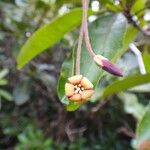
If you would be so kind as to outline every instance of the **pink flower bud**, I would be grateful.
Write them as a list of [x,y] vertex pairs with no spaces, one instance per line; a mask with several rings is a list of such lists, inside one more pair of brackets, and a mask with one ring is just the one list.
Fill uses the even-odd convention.
[[100,55],[96,55],[94,58],[95,63],[104,70],[110,73],[111,74],[118,76],[123,76],[123,73],[121,69],[115,64],[114,64],[106,58]]

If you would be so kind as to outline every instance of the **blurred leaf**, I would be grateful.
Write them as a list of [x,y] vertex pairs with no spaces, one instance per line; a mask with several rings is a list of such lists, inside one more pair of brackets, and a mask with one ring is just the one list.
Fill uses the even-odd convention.
[[136,75],[129,77],[125,78],[125,79],[118,81],[117,81],[106,87],[102,93],[102,97],[104,98],[112,95],[113,94],[117,93],[121,91],[126,90],[135,86],[143,84],[150,82],[150,74],[145,74],[147,75]]
[[125,0],[125,2],[126,6],[130,9],[135,3],[136,0]]
[[138,31],[135,27],[129,25],[127,28],[126,32],[124,36],[123,43],[123,50],[119,52],[118,53],[114,59],[115,60],[117,59],[115,58],[120,58],[128,49],[129,48],[129,44],[132,43],[135,38],[136,38]]
[[149,140],[150,140],[150,103],[147,107],[147,108],[142,118],[138,123],[137,130],[136,131],[136,135],[138,146],[144,142],[144,141]]
[[126,52],[123,56],[123,57],[120,58],[118,62],[119,66],[122,68],[124,76],[135,75],[139,68],[137,60],[135,55],[130,51]]
[[8,73],[9,72],[8,69],[4,69],[0,71],[0,79],[4,78]]
[[[119,14],[115,15],[104,15],[100,16],[97,20],[92,23],[91,24],[89,28],[90,35],[92,47],[96,54],[100,54],[106,57],[111,60],[122,50],[123,50],[123,39],[126,32],[127,23],[126,20],[123,15]],[[88,53],[84,43],[81,54],[81,74],[85,76],[96,86],[99,81],[103,75],[104,71],[97,66],[91,58]]]
[[113,12],[121,12],[122,10],[123,9],[119,6],[121,5],[115,5],[112,3],[107,3],[106,6],[107,9]]
[[13,98],[10,93],[4,90],[0,89],[0,97],[2,97],[9,101],[12,101]]
[[81,1],[79,0],[56,0],[56,4],[58,8],[59,7],[65,4],[69,4],[67,3],[72,4],[80,4],[81,6]]
[[66,106],[67,111],[74,111],[80,107],[80,104],[77,104],[73,102],[70,102],[67,106],[67,108]]
[[5,85],[7,85],[8,81],[4,79],[2,80],[0,80],[0,86]]
[[136,1],[131,10],[135,13],[136,13],[141,10],[145,7],[146,0],[136,0]]
[[23,132],[18,135],[18,142],[16,146],[15,145],[15,150],[53,150],[53,144],[51,139],[49,138],[45,138],[41,130],[39,129],[34,125],[35,126],[29,124],[24,130]]
[[57,18],[48,24],[45,25],[39,29],[34,33],[33,34],[22,47],[17,59],[19,69],[21,68],[32,59],[43,51],[52,46],[60,40],[64,35],[66,33],[70,31],[74,28],[80,24],[82,16],[82,10],[80,9],[76,9],[72,10],[68,13],[64,15]]
[[69,104],[69,102],[64,94],[64,86],[67,81],[67,79],[70,75],[71,77],[74,72],[74,64],[73,59],[71,56],[63,63],[60,76],[58,83],[58,87],[57,87],[59,99],[61,100],[61,102],[67,105]]
[[26,81],[22,81],[17,84],[13,92],[13,94],[14,100],[17,105],[21,105],[28,101],[30,97],[30,91],[29,82],[25,80]]
[[141,93],[139,92],[144,93],[149,93],[150,91],[150,84],[148,84],[150,83],[138,86],[135,87],[130,89],[129,91],[136,92]]
[[130,24],[125,35],[123,43],[125,51],[126,50],[127,50],[129,46],[130,42],[131,44],[136,37],[138,32],[138,31],[134,26],[130,26]]
[[127,113],[132,114],[135,118],[139,120],[140,119],[141,119],[144,114],[144,111],[143,110],[145,109],[144,105],[140,104],[138,101],[138,99],[136,95],[135,94],[127,93],[123,93],[123,92],[119,94],[120,100],[121,98],[124,104],[124,108]]
[[60,75],[59,78],[57,86],[57,91],[59,98],[63,104],[68,105],[69,103],[68,99],[67,98],[64,93],[64,86],[67,81],[68,77],[72,76],[74,74],[75,68],[75,54],[76,56],[75,52],[76,48],[76,43],[75,46],[73,48],[72,52],[68,58],[63,62]]
[[147,72],[150,73],[150,54],[146,51],[144,51],[143,55],[143,59],[146,69]]
[[[110,59],[112,59],[117,55],[119,51],[123,50],[123,40],[126,30],[127,24],[126,20],[123,15],[119,14],[117,15],[103,15],[97,19],[97,20],[92,23],[91,23],[89,28],[92,46],[96,54],[100,54]],[[103,75],[104,71],[103,71],[98,67],[96,65],[91,58],[88,53],[85,47],[85,45],[83,45],[81,55],[81,74],[85,76],[96,86],[99,81]],[[58,93],[61,100],[64,96],[64,86],[66,82],[68,77],[73,75],[73,63],[70,57],[70,61],[65,61],[62,67],[62,71],[60,76],[58,88]]]

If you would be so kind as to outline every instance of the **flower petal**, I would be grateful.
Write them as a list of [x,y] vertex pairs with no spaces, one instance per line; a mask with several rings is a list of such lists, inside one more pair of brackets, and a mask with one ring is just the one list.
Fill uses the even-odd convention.
[[83,76],[81,75],[76,75],[74,76],[73,76],[69,78],[68,79],[69,82],[73,84],[73,85],[78,84],[80,83]]
[[75,102],[81,101],[81,95],[79,94],[75,94],[68,99]]
[[68,97],[73,95],[74,93],[74,85],[70,84],[71,83],[66,83],[65,86],[65,93],[67,97],[68,95]]
[[83,89],[92,89],[93,88],[93,84],[85,77],[83,77],[81,81],[81,85],[85,88]]
[[81,95],[82,100],[86,100],[92,96],[94,92],[94,90],[84,90]]

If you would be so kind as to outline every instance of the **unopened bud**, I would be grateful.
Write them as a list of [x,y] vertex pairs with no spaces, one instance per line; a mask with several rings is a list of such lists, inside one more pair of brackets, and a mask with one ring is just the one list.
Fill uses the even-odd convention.
[[110,73],[111,74],[118,76],[123,76],[123,73],[121,69],[115,64],[114,64],[106,58],[100,55],[96,55],[94,58],[95,63],[104,70]]

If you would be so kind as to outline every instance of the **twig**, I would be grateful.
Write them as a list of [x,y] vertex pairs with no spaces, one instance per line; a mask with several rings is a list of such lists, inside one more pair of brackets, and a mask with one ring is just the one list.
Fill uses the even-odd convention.
[[95,54],[92,48],[90,41],[88,27],[87,19],[88,7],[88,0],[82,0],[83,10],[83,27],[85,40],[86,46],[89,53],[92,58],[93,56],[94,58]]
[[123,8],[124,10],[123,15],[124,13],[124,15],[127,19],[130,24],[131,24],[136,28],[145,36],[150,37],[150,34],[148,33],[144,30],[143,29],[140,25],[138,19],[136,19],[136,15],[134,14],[132,14],[132,13],[128,7]]

